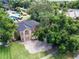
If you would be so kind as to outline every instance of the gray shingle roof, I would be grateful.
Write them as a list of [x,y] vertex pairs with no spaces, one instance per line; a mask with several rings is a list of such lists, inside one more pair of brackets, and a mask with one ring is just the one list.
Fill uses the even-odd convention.
[[2,0],[3,4],[8,4],[9,2],[9,0]]
[[79,9],[68,9],[67,16],[69,16],[73,18],[79,17]]
[[39,23],[33,20],[25,20],[19,23],[18,24],[18,28],[17,29],[18,31],[22,31],[26,29],[32,29],[36,26],[40,24]]

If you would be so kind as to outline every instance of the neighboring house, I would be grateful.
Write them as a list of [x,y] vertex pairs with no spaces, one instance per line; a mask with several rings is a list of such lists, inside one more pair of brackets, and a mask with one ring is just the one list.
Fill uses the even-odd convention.
[[[12,10],[6,10],[7,13],[7,12],[10,18],[13,19],[15,23],[20,22],[24,20],[26,20],[30,18],[30,15],[27,14],[26,12],[23,12],[23,13],[22,12],[20,13]],[[21,13],[22,13],[22,14]]]
[[75,18],[73,19],[79,18],[79,9],[68,9],[68,11],[67,11],[66,15],[72,17],[70,18]]
[[9,14],[9,17],[15,21],[17,21],[21,20],[21,17],[19,16],[21,16],[18,12],[10,10],[5,11]]
[[7,4],[9,4],[9,0],[2,0],[3,6],[5,9],[9,9],[9,5]]
[[9,0],[2,0],[3,4],[8,4],[9,2]]
[[32,33],[36,30],[36,28],[39,24],[39,23],[33,20],[24,20],[24,21],[17,23],[18,27],[17,29],[17,33],[15,35],[15,39],[17,39],[18,41],[18,39],[22,41],[26,41],[32,39],[33,35]]

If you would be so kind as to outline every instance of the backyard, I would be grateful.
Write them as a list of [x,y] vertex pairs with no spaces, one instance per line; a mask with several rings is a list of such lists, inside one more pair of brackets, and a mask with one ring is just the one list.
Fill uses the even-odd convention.
[[[10,44],[11,46],[7,48],[5,47],[0,47],[0,59],[41,59],[49,54],[46,54],[48,53],[42,52],[35,54],[29,54],[27,50],[26,50],[22,44],[15,42],[13,42]],[[64,55],[66,56],[62,55],[64,56],[58,55],[60,56],[55,55],[57,56],[52,56],[47,59],[69,59],[69,58],[66,58],[69,56]],[[70,58],[70,59],[71,59],[73,58]]]

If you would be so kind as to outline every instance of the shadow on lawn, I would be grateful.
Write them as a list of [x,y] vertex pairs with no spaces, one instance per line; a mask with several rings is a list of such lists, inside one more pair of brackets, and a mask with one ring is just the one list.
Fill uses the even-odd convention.
[[65,54],[58,54],[57,50],[55,49],[51,49],[45,52],[46,56],[47,55],[51,54],[52,56],[48,58],[51,59],[75,59],[73,57],[75,56],[69,53]]
[[8,47],[0,46],[0,51],[3,52],[5,51],[6,53],[9,52],[10,52],[10,47]]
[[[2,59],[5,57],[3,56],[7,56],[8,59],[12,59],[11,58],[10,46],[6,47],[2,46],[0,46],[0,56],[1,56],[2,54]],[[1,57],[0,57],[0,58],[1,58]]]

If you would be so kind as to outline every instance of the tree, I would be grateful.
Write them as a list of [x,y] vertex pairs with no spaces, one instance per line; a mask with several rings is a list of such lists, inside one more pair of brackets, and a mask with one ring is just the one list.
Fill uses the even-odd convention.
[[31,3],[29,0],[9,0],[9,4],[11,8],[21,7],[28,8]]
[[72,1],[70,2],[66,1],[62,3],[60,3],[61,8],[62,7],[74,9],[79,9],[79,0],[75,0],[77,1]]
[[78,31],[79,27],[79,22],[75,21],[75,23],[72,18],[65,16],[67,15],[61,14],[60,15],[52,16],[53,17],[49,18],[49,21],[47,22],[49,22],[47,26],[42,26],[39,28],[38,29],[35,34],[38,38],[39,40],[43,41],[47,40],[46,41],[51,44],[57,48],[59,52],[64,53],[69,52],[67,51],[72,52],[73,52],[73,53],[79,49],[79,41],[75,39],[73,41],[72,37],[71,39],[72,35],[79,35],[78,32],[79,34],[79,29]]
[[[43,21],[46,19],[48,19],[48,16],[51,14],[52,15],[58,14],[59,12],[57,12],[59,10],[59,4],[58,3],[52,3],[46,0],[39,0],[39,1],[35,1],[31,3],[30,8],[28,9],[28,13],[31,14],[31,19],[33,19],[39,22],[43,22],[40,20],[43,19]],[[40,1],[40,2],[39,2]]]
[[4,10],[5,9],[0,9],[0,41],[5,42],[6,42],[12,38],[13,34],[15,31],[16,27],[12,19],[9,18],[7,14]]
[[79,9],[79,0],[75,1],[73,1],[68,4],[69,6],[67,7],[74,9]]
[[[72,21],[75,20],[71,18],[66,16],[65,14],[64,16],[64,13],[67,9],[69,6],[68,7],[69,2],[67,5],[67,2],[65,2],[62,4],[63,3],[52,2],[52,3],[45,0],[42,1],[40,0],[40,2],[34,1],[36,2],[32,2],[32,4],[30,6],[29,10],[29,14],[31,14],[31,19],[35,20],[39,22],[40,22],[40,26],[37,30],[34,35],[36,36],[38,40],[45,41],[47,41],[47,43],[51,44],[57,48],[59,52],[64,53],[69,52],[67,51],[72,52],[74,52],[78,50],[79,48],[78,44],[79,46],[79,41],[78,41],[74,39],[73,41],[72,37],[71,39],[72,35],[79,35],[78,32],[79,34],[79,29],[78,31],[79,27],[79,22],[75,21],[76,22]],[[59,10],[63,10],[62,14],[61,12],[60,14]],[[63,5],[65,6],[60,6]]]

